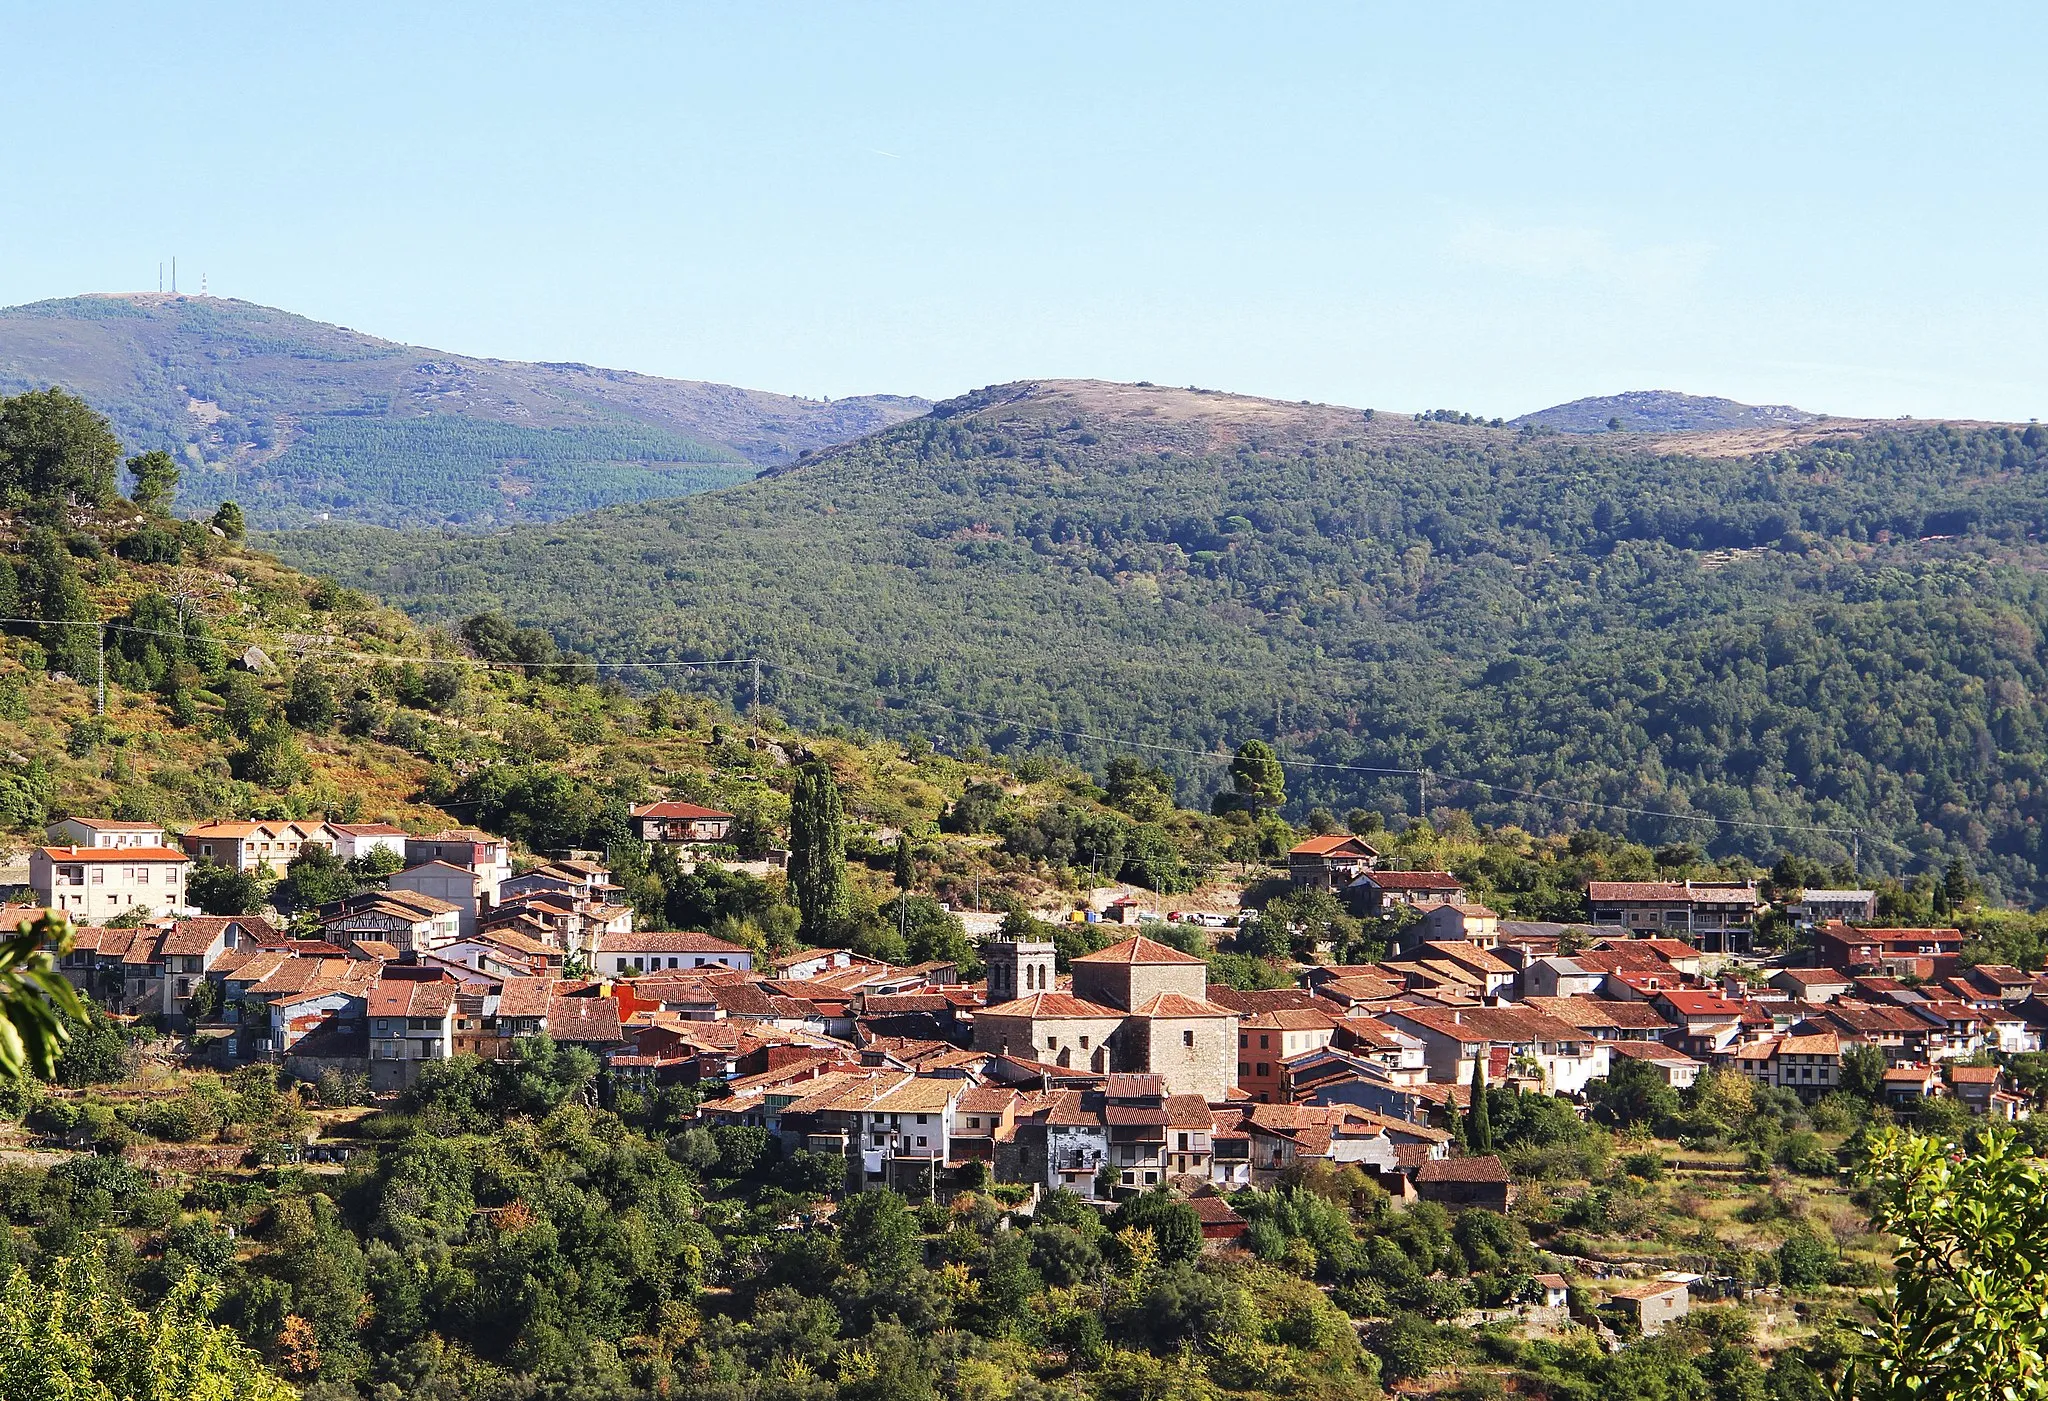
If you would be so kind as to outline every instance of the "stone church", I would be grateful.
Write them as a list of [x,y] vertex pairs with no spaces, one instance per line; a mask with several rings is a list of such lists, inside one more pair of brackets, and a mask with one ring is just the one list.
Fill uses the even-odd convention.
[[988,1006],[975,1015],[974,1048],[1097,1073],[1149,1073],[1163,1076],[1166,1093],[1196,1095],[1220,1104],[1236,1082],[1237,1013],[1206,1000],[1207,964],[1202,960],[1140,935],[1074,961],[1070,993],[1055,990],[1053,944],[991,940],[982,949],[988,972]]

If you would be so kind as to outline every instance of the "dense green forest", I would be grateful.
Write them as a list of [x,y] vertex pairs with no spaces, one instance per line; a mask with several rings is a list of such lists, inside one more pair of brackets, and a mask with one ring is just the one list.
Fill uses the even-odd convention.
[[[463,1057],[429,1067],[406,1095],[368,1114],[340,1075],[313,1086],[280,1086],[271,1067],[181,1075],[140,1098],[92,1086],[128,1086],[139,1048],[99,1017],[59,1064],[65,1097],[17,1084],[0,1087],[0,1118],[100,1148],[52,1167],[0,1167],[0,1271],[19,1266],[17,1294],[83,1257],[116,1309],[176,1313],[198,1277],[223,1323],[310,1401],[612,1401],[662,1397],[750,1401],[1218,1401],[1222,1397],[1364,1398],[1389,1390],[1463,1398],[1514,1394],[1557,1401],[1818,1401],[1849,1349],[1860,1294],[1881,1283],[1888,1243],[1840,1212],[1838,1153],[1861,1154],[1881,1110],[1847,1096],[1804,1111],[1792,1096],[1719,1071],[1682,1095],[1639,1075],[1604,1100],[1591,1127],[1557,1099],[1490,1089],[1491,1139],[1526,1185],[1514,1214],[1394,1203],[1360,1168],[1305,1163],[1272,1188],[1232,1195],[1249,1226],[1242,1251],[1206,1252],[1196,1211],[1162,1190],[1127,1198],[1107,1217],[1071,1193],[1051,1192],[1025,1211],[1028,1188],[988,1183],[946,1199],[881,1190],[844,1195],[844,1158],[778,1148],[765,1129],[693,1121],[694,1092],[677,1085],[650,1097],[605,1083],[591,1054],[532,1037],[503,1062]],[[1528,1340],[1515,1320],[1472,1328],[1466,1311],[1527,1300],[1552,1251],[1647,1257],[1785,1290],[1803,1311],[1797,1339],[1761,1337],[1755,1310],[1702,1306],[1682,1325],[1609,1352],[1584,1328]],[[1754,1161],[1754,1172],[1674,1179],[1641,1131],[1653,1123]],[[242,1169],[156,1180],[116,1150],[157,1155],[181,1145],[240,1146]],[[299,1165],[299,1144],[316,1125],[326,1146],[352,1150],[344,1170]],[[229,1349],[227,1368],[248,1376],[248,1358]]]
[[[1682,439],[1563,435],[1155,390],[1060,384],[987,390],[756,483],[686,500],[461,541],[338,528],[277,538],[282,553],[430,618],[501,609],[598,658],[767,657],[764,698],[790,716],[1018,749],[1061,747],[1089,764],[1150,744],[1196,803],[1221,784],[1220,754],[1249,734],[1273,738],[1290,764],[1293,803],[1413,812],[1417,781],[1371,770],[1430,770],[1429,800],[1543,831],[1598,817],[1652,844],[1689,838],[1723,855],[1794,851],[1907,874],[1967,861],[1997,893],[2048,897],[2048,858],[2037,813],[2048,721],[2038,537],[2048,513],[2048,429],[1856,424],[1759,457],[1693,456]],[[743,700],[740,674],[692,680]],[[1713,815],[1721,826],[1653,814]]]

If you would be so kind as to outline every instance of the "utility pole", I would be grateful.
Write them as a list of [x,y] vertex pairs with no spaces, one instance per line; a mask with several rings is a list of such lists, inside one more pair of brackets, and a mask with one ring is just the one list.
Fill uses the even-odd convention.
[[761,668],[759,658],[752,660],[752,691],[751,714],[753,730],[753,746],[757,752],[760,748],[760,724],[759,717]]
[[1418,819],[1427,820],[1427,771],[1418,771]]
[[102,622],[97,631],[98,674],[97,683],[97,715],[103,718],[106,712],[106,698],[105,643],[105,626]]

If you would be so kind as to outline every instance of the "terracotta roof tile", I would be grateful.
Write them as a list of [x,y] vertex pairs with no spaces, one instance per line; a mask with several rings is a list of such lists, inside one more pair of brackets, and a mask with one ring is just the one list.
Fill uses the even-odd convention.
[[1207,966],[1204,960],[1143,936],[1135,936],[1104,949],[1075,959],[1075,963],[1151,965],[1182,965]]
[[1433,1159],[1423,1162],[1416,1172],[1416,1182],[1421,1183],[1450,1182],[1483,1183],[1507,1183],[1511,1176],[1498,1156],[1484,1155]]

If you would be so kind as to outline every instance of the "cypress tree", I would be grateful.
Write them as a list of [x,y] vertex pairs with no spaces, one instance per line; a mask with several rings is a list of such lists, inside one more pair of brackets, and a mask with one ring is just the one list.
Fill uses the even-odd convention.
[[789,881],[802,919],[801,936],[813,943],[823,942],[835,933],[846,917],[849,902],[846,876],[844,816],[839,792],[830,769],[814,761],[798,771],[791,801]]
[[894,872],[894,884],[898,890],[907,892],[913,888],[915,871],[908,834],[899,834],[896,842]]
[[1451,1146],[1462,1152],[1468,1147],[1468,1139],[1464,1120],[1459,1111],[1454,1094],[1446,1099],[1446,1128],[1450,1138]]
[[1470,1109],[1468,1134],[1471,1151],[1478,1154],[1490,1154],[1493,1148],[1485,1078],[1485,1050],[1483,1042],[1481,1054],[1475,1058],[1471,1087],[1472,1104]]

